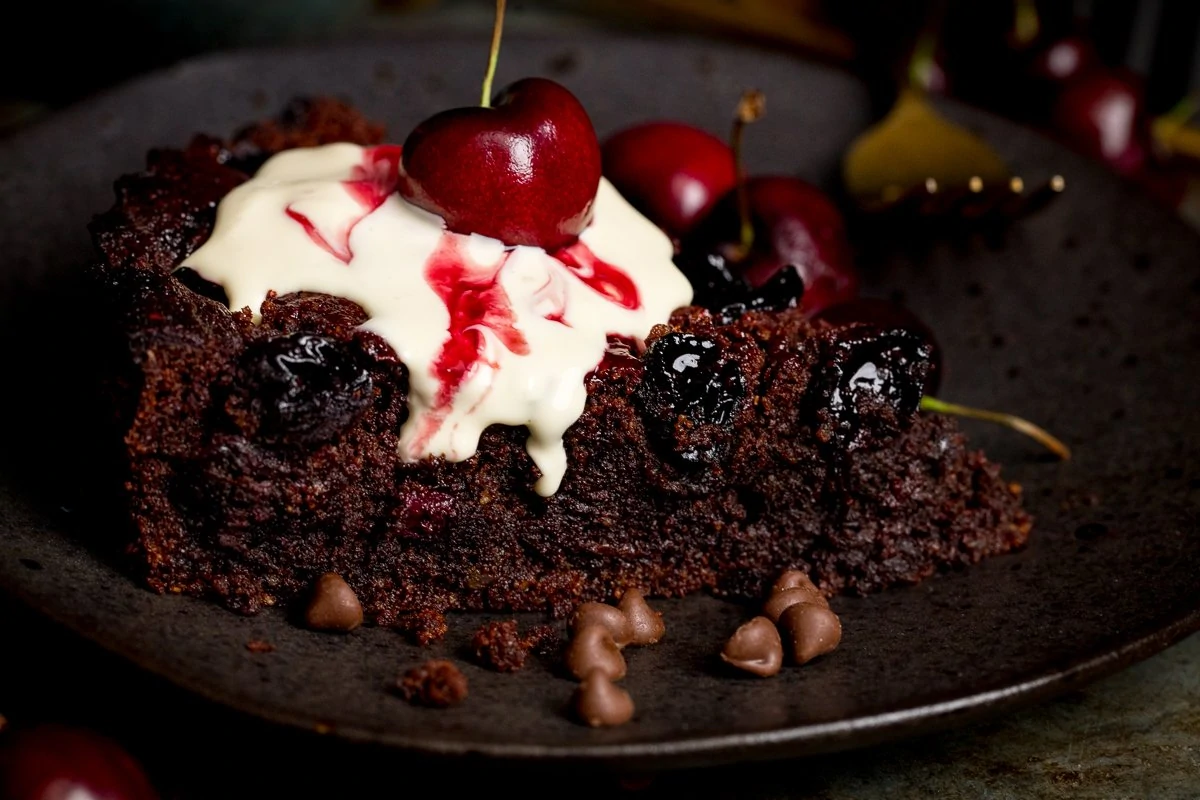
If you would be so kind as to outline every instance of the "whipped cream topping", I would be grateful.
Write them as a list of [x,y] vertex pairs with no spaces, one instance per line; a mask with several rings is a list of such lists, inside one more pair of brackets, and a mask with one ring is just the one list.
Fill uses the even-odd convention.
[[232,309],[247,307],[257,314],[268,293],[317,292],[343,297],[360,305],[370,317],[362,326],[384,338],[410,370],[409,416],[400,434],[400,456],[411,462],[436,454],[457,462],[474,456],[482,430],[495,423],[528,427],[527,451],[542,474],[535,489],[545,497],[556,492],[568,466],[562,436],[581,414],[586,400],[585,377],[602,361],[610,335],[639,340],[692,297],[691,285],[673,263],[671,241],[602,178],[595,201],[593,222],[574,244],[556,252],[446,231],[442,219],[407,203],[394,190],[398,179],[400,148],[389,145],[367,148],[345,143],[284,151],[270,159],[253,178],[223,198],[211,238],[182,264],[225,289]]

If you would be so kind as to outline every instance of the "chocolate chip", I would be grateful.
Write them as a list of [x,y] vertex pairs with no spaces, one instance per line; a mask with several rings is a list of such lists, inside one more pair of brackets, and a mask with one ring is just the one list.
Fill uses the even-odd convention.
[[841,626],[839,618],[830,608],[813,603],[799,603],[790,606],[782,614],[779,620],[779,626],[788,638],[788,645],[792,659],[797,664],[804,664],[819,656],[829,653],[837,647],[841,638]]
[[253,653],[267,653],[275,651],[275,646],[269,642],[261,640],[251,640],[246,642],[245,646],[247,650]]
[[772,593],[781,592],[790,589],[800,588],[810,590],[814,596],[821,596],[820,592],[807,573],[799,570],[787,570],[780,575],[773,585],[772,589]]
[[565,656],[565,665],[572,675],[580,679],[595,671],[603,672],[610,680],[620,680],[626,675],[626,663],[609,630],[601,625],[590,625],[580,630],[572,639]]
[[734,667],[761,677],[769,677],[779,672],[783,658],[783,647],[779,632],[773,621],[760,615],[740,626],[726,644],[721,654],[722,660]]
[[473,636],[472,644],[476,657],[480,664],[500,672],[515,672],[524,666],[527,649],[523,640],[518,633],[518,623],[514,620],[489,622],[480,627]]
[[316,582],[305,616],[306,625],[313,630],[347,632],[353,630],[363,623],[363,609],[355,593],[341,576],[332,571],[321,576]]
[[591,624],[600,624],[608,629],[618,647],[624,647],[633,640],[633,628],[629,618],[622,610],[610,605],[596,602],[589,602],[581,605],[576,609],[571,619],[571,629],[574,634]]
[[620,602],[619,607],[631,623],[633,636],[631,642],[635,645],[648,645],[658,643],[665,633],[665,626],[661,613],[654,611],[646,602],[642,591],[635,588],[626,591]]
[[411,703],[430,707],[443,708],[459,703],[467,696],[468,688],[467,679],[452,661],[434,659],[406,671],[396,682],[396,689],[403,698]]
[[579,720],[592,727],[614,726],[624,724],[632,718],[634,711],[634,704],[628,692],[614,683],[603,671],[595,670],[584,677],[580,685],[575,692],[574,709]]
[[770,594],[774,594],[778,591],[785,591],[789,589],[809,589],[816,590],[816,586],[812,581],[808,574],[799,570],[786,570],[782,575],[775,579],[775,583],[770,590]]
[[791,606],[800,603],[811,603],[828,606],[828,602],[814,587],[810,589],[795,587],[772,594],[763,607],[763,614],[774,622],[778,622],[783,612]]

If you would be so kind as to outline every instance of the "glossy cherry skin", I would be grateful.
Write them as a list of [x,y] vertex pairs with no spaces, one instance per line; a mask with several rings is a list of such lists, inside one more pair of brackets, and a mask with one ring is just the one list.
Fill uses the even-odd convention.
[[612,134],[602,145],[603,173],[630,203],[673,238],[680,239],[702,218],[723,195],[735,186],[737,175],[733,152],[725,142],[706,132],[681,122],[647,122]]
[[448,229],[461,233],[477,233],[514,245],[531,245],[551,250],[571,244],[590,222],[601,173],[600,147],[592,124],[581,103],[564,87],[548,79],[529,78],[514,83],[498,94],[491,108],[473,107],[446,110],[418,124],[404,143],[398,192],[408,201],[443,218]]
[[136,761],[116,743],[98,734],[78,728],[48,724],[12,733],[0,742],[0,800],[157,800],[158,795]]
[[1036,78],[1046,81],[1062,84],[1077,78],[1099,66],[1100,62],[1094,47],[1088,39],[1078,35],[1068,35],[1051,43],[1039,52],[1033,60],[1032,71]]
[[853,262],[842,214],[821,190],[797,178],[780,176],[761,176],[748,179],[746,185],[755,237],[750,253],[739,261],[729,256],[737,251],[741,225],[736,191],[727,193],[681,245],[693,261],[707,253],[724,257],[727,269],[752,291],[767,284],[782,268],[794,268],[799,274],[804,286],[800,307],[810,313],[853,298],[858,293],[859,277]]
[[925,394],[935,394],[939,388],[943,370],[943,359],[942,350],[931,329],[914,313],[901,305],[883,299],[873,298],[857,298],[828,307],[811,317],[815,321],[822,321],[837,327],[852,325],[868,325],[882,329],[903,329],[919,335],[929,346],[931,367],[926,379],[924,390]]
[[1150,151],[1150,136],[1141,87],[1133,76],[1118,72],[1105,70],[1086,74],[1065,86],[1054,107],[1053,126],[1066,143],[1088,156],[1105,162],[1121,175],[1135,176],[1145,167]]

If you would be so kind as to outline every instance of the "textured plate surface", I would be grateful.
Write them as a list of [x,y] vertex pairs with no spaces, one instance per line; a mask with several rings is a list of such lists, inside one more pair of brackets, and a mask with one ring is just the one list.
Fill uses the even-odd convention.
[[[889,257],[870,272],[873,293],[900,290],[943,340],[948,367],[943,397],[1012,411],[1040,421],[1075,446],[1076,458],[1065,465],[1048,461],[1027,441],[1002,431],[969,424],[971,436],[1021,485],[1038,523],[1029,549],[906,589],[835,601],[846,635],[836,655],[766,681],[732,678],[718,670],[714,655],[746,610],[702,596],[663,603],[669,635],[659,647],[631,652],[628,686],[639,708],[635,724],[598,732],[569,723],[565,711],[573,684],[540,661],[509,677],[466,665],[472,695],[464,706],[441,712],[411,708],[384,690],[398,670],[434,654],[460,656],[480,617],[453,617],[450,638],[425,652],[390,631],[368,629],[340,638],[297,629],[279,612],[245,619],[192,599],[157,596],[140,588],[85,543],[111,524],[71,500],[87,473],[73,425],[87,416],[73,384],[73,344],[86,335],[69,311],[78,268],[92,255],[85,227],[90,215],[109,206],[112,179],[139,167],[148,147],[182,145],[195,130],[223,134],[305,92],[342,94],[388,125],[395,140],[435,109],[472,103],[477,93],[480,41],[446,40],[213,57],[141,80],[75,108],[0,145],[0,295],[7,366],[1,402],[11,426],[4,449],[10,468],[0,481],[0,587],[141,665],[209,698],[268,719],[424,752],[612,763],[635,768],[842,749],[962,722],[1060,692],[1157,651],[1200,626],[1200,328],[1200,272],[1196,236],[1115,179],[1030,133],[978,113],[949,111],[985,133],[1029,182],[1062,171],[1071,183],[1065,199],[1013,230],[1001,248],[969,240]],[[843,147],[870,119],[867,94],[850,76],[786,57],[697,41],[648,40],[595,34],[573,40],[509,37],[499,81],[534,73],[554,76],[578,92],[602,134],[643,118],[672,117],[721,131],[740,88],[758,85],[771,97],[769,116],[750,133],[750,169],[791,172],[828,185]],[[254,654],[244,646],[251,638],[271,641],[275,652]]]

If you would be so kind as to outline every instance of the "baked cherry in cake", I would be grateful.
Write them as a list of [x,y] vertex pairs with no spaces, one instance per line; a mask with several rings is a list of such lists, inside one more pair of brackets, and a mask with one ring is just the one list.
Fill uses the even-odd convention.
[[920,337],[928,347],[930,367],[924,387],[924,394],[936,394],[940,386],[943,368],[942,350],[933,332],[926,323],[910,310],[896,303],[878,298],[860,297],[824,308],[814,316],[814,320],[824,322],[837,327],[856,325],[869,325],[881,329],[900,329],[908,331]]

